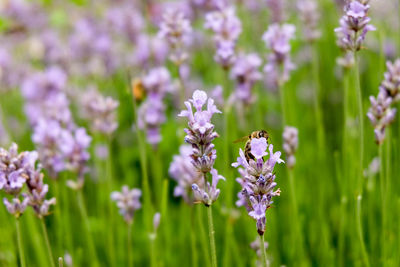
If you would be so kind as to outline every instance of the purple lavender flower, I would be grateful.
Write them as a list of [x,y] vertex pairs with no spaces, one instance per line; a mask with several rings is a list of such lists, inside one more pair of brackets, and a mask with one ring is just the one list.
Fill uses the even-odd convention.
[[239,55],[235,63],[232,68],[231,73],[231,78],[235,79],[237,83],[236,90],[234,94],[234,98],[242,102],[247,105],[252,103],[254,100],[251,90],[255,83],[262,78],[262,76],[258,69],[261,66],[262,62],[258,55],[254,53],[246,54]]
[[288,24],[278,25],[280,24],[272,24],[264,34],[262,38],[270,52],[267,59],[268,61],[264,67],[264,71],[267,76],[267,80],[268,84],[278,87],[288,80],[290,71],[294,69],[295,67],[290,58],[290,52],[291,48],[290,44],[290,40],[294,38],[295,26]]
[[[216,151],[212,142],[219,135],[214,130],[214,126],[211,122],[212,115],[216,113],[221,113],[214,104],[214,99],[208,98],[206,92],[197,90],[193,93],[193,98],[185,102],[187,110],[183,110],[178,116],[188,118],[188,128],[185,129],[186,134],[185,142],[192,145],[191,162],[197,171],[204,176],[203,188],[200,184],[193,183],[192,187],[194,194],[195,200],[209,206],[218,199],[219,191],[216,187],[219,180],[224,179],[222,176],[221,177],[213,167],[216,156]],[[207,181],[206,174],[211,171],[212,178],[212,182],[211,184]],[[207,102],[207,109],[203,111],[203,107]],[[193,113],[192,104],[196,111]]]
[[306,41],[311,42],[315,41],[316,39],[320,38],[321,34],[321,33],[318,29],[319,24],[320,14],[318,10],[318,6],[316,1],[312,0],[300,0],[297,4],[297,8],[299,12],[300,18],[302,22],[303,26],[303,34]]
[[166,39],[172,51],[171,52],[170,58],[175,64],[179,66],[187,59],[188,55],[185,49],[185,43],[190,36],[192,29],[190,25],[190,21],[185,17],[184,13],[176,9],[168,9],[163,16],[163,20],[160,25],[160,30],[158,34],[159,37]]
[[[38,158],[37,152],[24,152],[18,153],[18,147],[14,142],[8,151],[7,151],[0,147],[0,190],[3,189],[8,194],[13,195],[13,199],[11,204],[6,198],[2,199],[9,212],[18,218],[24,211],[27,205],[32,206],[36,214],[41,218],[48,215],[50,205],[55,204],[55,198],[48,200],[45,199],[48,189],[48,185],[43,183],[43,175],[40,166],[36,168],[36,162]],[[21,193],[22,189],[26,183],[28,188],[28,193]],[[23,198],[21,203],[20,196]]]
[[393,63],[389,61],[387,63],[386,62],[387,70],[384,75],[384,79],[381,84],[381,88],[385,90],[390,97],[392,98],[393,102],[398,102],[400,99],[400,58],[393,62]]
[[131,224],[133,220],[133,218],[135,211],[141,208],[140,198],[142,194],[141,190],[139,189],[134,188],[132,189],[128,189],[130,188],[126,185],[122,187],[122,191],[120,192],[116,191],[111,193],[111,199],[116,202],[117,206],[119,209],[120,214],[123,216],[125,221],[129,224]]
[[116,116],[115,112],[118,106],[119,106],[119,102],[110,97],[106,97],[102,95],[98,92],[96,88],[91,88],[85,92],[82,98],[83,109],[84,117],[90,120],[92,128],[94,132],[99,132],[106,135],[110,135],[117,129],[118,125],[115,116]]
[[298,146],[298,129],[294,127],[289,126],[285,126],[283,134],[283,150],[285,151],[287,158],[287,165],[289,169],[293,168],[296,162],[295,154],[297,150]]
[[215,33],[214,40],[217,48],[216,53],[214,57],[217,62],[227,70],[234,62],[235,58],[235,52],[234,52],[236,43],[239,36],[242,31],[241,21],[237,17],[235,13],[235,9],[232,7],[225,7],[221,9],[216,11],[206,14],[206,21],[204,26],[206,29],[210,29]]
[[355,52],[361,49],[362,44],[365,39],[367,32],[377,30],[374,26],[369,24],[370,20],[368,16],[368,11],[370,7],[367,2],[369,1],[354,0],[347,3],[344,8],[345,13],[340,20],[340,27],[336,28],[335,31],[338,37],[338,44],[341,48]]
[[389,96],[386,90],[382,86],[376,99],[371,95],[370,98],[371,106],[367,114],[368,118],[370,119],[371,123],[374,128],[375,138],[377,144],[380,145],[383,143],[385,136],[385,128],[393,122],[396,114],[396,109],[390,107],[393,99]]
[[285,1],[281,0],[266,0],[267,8],[268,6],[270,13],[269,11],[271,22],[274,23],[280,23],[284,20],[284,16],[283,12],[284,6]]
[[166,59],[168,54],[169,48],[167,44],[161,39],[157,37],[154,37],[143,34],[137,37],[135,53],[134,51],[132,62],[133,61],[130,65],[134,65],[138,64],[145,68],[150,68],[152,62],[155,66],[159,66],[164,65]]
[[[238,170],[242,177],[243,178],[237,178],[238,183],[242,186],[242,191],[238,194],[239,200],[235,203],[239,206],[245,206],[249,215],[257,221],[257,230],[260,235],[263,235],[265,231],[266,221],[266,210],[272,205],[272,197],[280,195],[280,189],[274,190],[276,184],[275,179],[274,168],[276,163],[282,163],[284,162],[280,157],[282,152],[277,152],[273,153],[273,144],[268,145],[265,137],[251,140],[251,153],[255,156],[255,160],[251,159],[247,160],[242,149],[239,150],[239,156],[236,162],[231,164],[234,168],[241,166]],[[266,161],[264,158],[268,154],[266,151],[268,147],[269,153],[269,157]]]
[[163,67],[159,67],[151,70],[148,75],[144,77],[142,82],[148,96],[145,102],[139,107],[138,114],[138,125],[140,129],[146,129],[147,133],[147,140],[151,145],[156,146],[161,140],[160,128],[161,124],[165,122],[165,107],[163,100],[167,92],[170,92],[172,89],[169,71]]
[[27,207],[29,202],[29,198],[25,196],[24,198],[24,195],[22,201],[17,197],[12,198],[12,202],[10,202],[7,198],[3,198],[3,202],[7,209],[9,213],[13,215],[17,218],[18,218],[23,214]]
[[173,160],[169,168],[169,174],[173,179],[177,181],[178,185],[174,188],[174,196],[177,197],[182,196],[185,201],[189,203],[193,202],[189,195],[191,188],[192,184],[197,184],[202,188],[204,187],[204,183],[203,176],[194,166],[191,161],[192,147],[188,145],[182,145],[179,150],[181,154],[173,156]]
[[127,38],[132,43],[136,42],[138,36],[145,26],[143,18],[135,9],[133,4],[128,2],[111,8],[107,11],[106,17],[113,31],[118,33],[118,34]]

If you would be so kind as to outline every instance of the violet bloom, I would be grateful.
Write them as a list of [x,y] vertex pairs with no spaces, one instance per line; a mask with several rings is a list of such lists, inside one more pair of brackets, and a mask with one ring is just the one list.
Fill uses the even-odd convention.
[[189,194],[191,190],[192,184],[198,184],[202,188],[204,187],[204,183],[203,176],[194,166],[191,161],[192,147],[189,145],[181,145],[179,150],[179,154],[173,156],[173,160],[170,165],[169,170],[169,175],[178,183],[174,190],[174,196],[177,197],[181,196],[187,203],[192,203],[193,201]]
[[[251,141],[251,152],[254,156],[255,160],[251,159],[247,160],[242,149],[238,150],[240,155],[235,163],[231,163],[234,168],[241,166],[238,170],[242,177],[237,179],[238,183],[242,186],[242,190],[238,195],[239,199],[235,204],[239,206],[245,206],[250,216],[257,221],[257,230],[260,236],[264,234],[266,225],[266,210],[272,205],[272,197],[280,195],[280,189],[274,190],[276,186],[274,168],[276,163],[281,163],[285,162],[280,158],[282,152],[277,152],[273,153],[273,144],[268,144],[266,138],[256,138]],[[268,155],[267,148],[269,152],[269,158],[264,160],[264,157]]]
[[145,129],[147,133],[147,139],[148,143],[154,146],[158,145],[161,142],[160,125],[166,121],[165,112],[165,106],[163,102],[165,95],[172,90],[170,74],[167,69],[162,67],[152,69],[143,79],[142,84],[148,96],[144,103],[139,107],[138,114],[138,125],[140,129]]
[[[214,130],[214,125],[210,122],[214,113],[221,113],[214,104],[214,99],[208,98],[206,92],[197,90],[193,93],[192,99],[184,102],[187,110],[183,110],[178,116],[188,118],[188,128],[185,129],[186,134],[185,142],[192,145],[191,161],[197,172],[204,176],[204,181],[203,186],[193,183],[192,187],[195,199],[198,202],[203,202],[207,207],[217,200],[220,191],[216,187],[219,180],[224,179],[213,167],[216,157],[216,151],[212,142],[219,135]],[[210,184],[207,180],[206,175],[209,171],[212,176],[212,183]],[[207,109],[203,111],[203,107],[207,102]],[[194,106],[195,112],[193,113],[192,105]]]
[[116,110],[120,103],[111,97],[106,97],[99,93],[96,88],[91,88],[85,92],[82,98],[83,109],[84,117],[90,120],[92,130],[95,132],[99,132],[106,135],[110,135],[117,129],[118,125],[116,118]]
[[152,65],[159,66],[164,65],[166,59],[168,55],[169,48],[167,44],[161,39],[157,37],[153,37],[145,34],[141,34],[137,39],[136,43],[136,47],[133,56],[132,62],[133,63],[129,64],[134,66],[138,64],[146,69]]
[[335,31],[338,37],[338,45],[345,50],[349,50],[355,52],[361,49],[362,44],[365,39],[367,32],[377,30],[373,25],[369,24],[371,18],[367,17],[370,6],[366,3],[369,1],[354,0],[347,3],[344,8],[345,13],[340,20],[340,27],[336,28]]
[[206,21],[204,27],[207,29],[211,29],[215,34],[214,39],[216,46],[216,53],[214,57],[217,62],[227,70],[234,62],[235,58],[235,48],[238,38],[242,31],[241,20],[236,16],[234,7],[224,7],[219,10],[211,12],[206,15]]
[[174,9],[168,9],[163,15],[163,19],[160,25],[160,29],[158,33],[158,36],[165,39],[168,43],[171,49],[171,53],[170,58],[172,62],[179,66],[187,59],[188,55],[185,48],[185,43],[190,36],[192,29],[190,25],[190,21],[185,17],[184,13],[178,10]]
[[64,71],[57,67],[51,67],[42,72],[38,72],[26,77],[21,87],[21,90],[26,102],[25,107],[25,112],[28,117],[31,124],[35,126],[40,118],[51,118],[61,122],[67,126],[71,120],[71,114],[69,108],[69,102],[64,92],[67,81],[67,77]]
[[254,53],[245,55],[241,54],[237,59],[231,70],[231,78],[236,80],[236,90],[234,94],[234,98],[240,101],[246,105],[251,104],[254,100],[252,92],[252,89],[255,83],[262,78],[259,68],[263,62],[258,55]]
[[400,99],[400,58],[393,62],[393,63],[389,61],[386,63],[387,69],[387,70],[384,74],[384,79],[381,84],[381,88],[385,90],[390,97],[392,98],[393,102],[398,102]]
[[25,71],[21,66],[17,64],[11,55],[11,49],[1,47],[0,50],[0,92],[6,92],[20,85],[22,82]]
[[388,94],[386,90],[381,86],[377,97],[370,96],[371,107],[369,109],[367,115],[370,120],[373,127],[374,127],[375,139],[377,144],[380,145],[383,143],[385,136],[385,128],[391,124],[394,121],[396,113],[396,109],[392,108],[391,109],[392,99]]
[[297,4],[297,8],[299,12],[301,23],[302,21],[304,39],[308,42],[312,42],[320,38],[321,34],[320,30],[318,30],[320,15],[317,2],[314,0],[299,0]]
[[110,8],[107,12],[106,16],[109,23],[113,31],[117,33],[122,36],[126,37],[132,43],[136,42],[138,36],[145,26],[144,20],[142,16],[138,13],[133,4],[127,2],[119,6]]
[[280,23],[284,20],[284,16],[283,12],[285,0],[266,0],[266,4],[269,10],[270,18],[271,22],[274,23]]
[[264,34],[262,38],[270,52],[267,58],[267,63],[264,67],[264,72],[267,76],[267,83],[275,87],[279,87],[280,86],[289,79],[290,71],[294,69],[295,67],[290,58],[290,51],[291,49],[290,40],[294,38],[295,26],[288,24],[278,25],[280,24],[272,24]]
[[117,191],[112,192],[111,195],[111,199],[116,202],[117,206],[119,209],[120,214],[123,216],[126,223],[131,224],[133,221],[133,219],[135,211],[141,208],[141,205],[140,198],[142,194],[141,190],[135,188],[131,189],[130,190],[128,186],[124,185],[121,192]]
[[19,194],[23,186],[29,178],[29,171],[34,168],[34,163],[37,158],[37,152],[24,152],[18,153],[18,147],[14,142],[8,150],[0,148],[0,190],[4,190],[8,194],[16,195]]
[[296,162],[295,154],[297,150],[298,146],[298,129],[294,127],[289,126],[285,126],[283,134],[283,149],[286,154],[287,158],[287,164],[288,168],[292,169],[294,166]]
[[13,197],[11,203],[7,198],[3,198],[3,202],[6,207],[8,212],[17,218],[18,218],[23,214],[27,207],[29,202],[29,198],[25,196],[22,196],[22,201],[17,197]]

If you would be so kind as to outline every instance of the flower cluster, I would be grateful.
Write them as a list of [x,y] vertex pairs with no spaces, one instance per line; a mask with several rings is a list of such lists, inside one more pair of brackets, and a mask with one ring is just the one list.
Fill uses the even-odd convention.
[[286,154],[287,158],[287,165],[289,169],[293,168],[296,162],[295,154],[297,150],[298,146],[298,129],[294,127],[289,126],[285,126],[283,134],[283,149]]
[[367,115],[370,120],[373,127],[374,127],[375,139],[377,144],[382,144],[384,140],[385,136],[385,128],[394,121],[396,113],[396,109],[392,108],[391,109],[391,105],[393,100],[388,94],[386,90],[381,87],[377,97],[370,96],[371,107],[369,109]]
[[[274,170],[275,164],[285,162],[280,157],[282,152],[277,152],[273,153],[273,144],[268,144],[266,138],[253,138],[251,141],[251,154],[254,156],[255,160],[246,158],[242,149],[239,150],[239,156],[236,162],[231,164],[234,168],[241,166],[238,170],[242,177],[237,179],[238,183],[242,186],[242,190],[238,193],[239,200],[236,202],[237,206],[245,206],[249,215],[257,221],[257,230],[259,235],[263,235],[265,231],[266,221],[266,210],[272,205],[272,197],[280,195],[280,189],[274,190],[276,186]],[[269,151],[269,158],[265,161],[263,157],[268,156],[267,147]]]
[[361,49],[362,44],[365,39],[367,32],[377,30],[373,25],[369,24],[370,19],[367,15],[370,7],[367,2],[369,1],[354,0],[347,3],[344,8],[345,14],[340,20],[340,27],[336,28],[335,31],[338,37],[338,45],[345,50],[349,50],[355,52]]
[[122,187],[122,191],[120,192],[116,191],[111,193],[111,199],[116,202],[117,206],[119,209],[120,214],[124,217],[124,219],[128,224],[132,223],[135,211],[141,208],[141,204],[140,199],[142,193],[140,189],[132,188],[134,189],[128,189],[130,188],[126,185]]
[[269,9],[270,19],[272,23],[281,23],[284,19],[284,15],[283,13],[285,0],[267,0],[265,1],[268,8]]
[[115,100],[111,97],[106,97],[99,93],[96,89],[92,87],[91,89],[87,90],[84,94],[82,98],[82,105],[84,110],[84,114],[85,118],[90,119],[91,127],[94,132],[99,132],[106,135],[110,135],[117,129],[118,125],[116,121],[116,116],[115,112],[118,106],[119,106],[119,102]]
[[398,102],[400,99],[400,59],[395,60],[393,63],[389,61],[386,64],[387,68],[387,72],[385,72],[384,77],[384,79],[381,84],[381,88],[385,90],[390,97],[392,98],[393,102]]
[[147,94],[147,98],[138,109],[138,127],[141,129],[145,129],[147,133],[147,140],[149,144],[155,146],[161,142],[160,126],[165,120],[165,106],[163,102],[164,98],[167,93],[172,91],[172,84],[169,72],[165,67],[159,67],[151,70],[142,80],[142,84]]
[[172,51],[171,52],[170,58],[176,65],[180,65],[187,59],[188,55],[185,49],[185,43],[190,35],[192,29],[190,25],[190,21],[185,17],[184,13],[178,10],[174,9],[168,9],[163,16],[163,20],[160,25],[160,29],[158,35],[162,38],[166,39]]
[[[185,129],[186,134],[185,142],[192,145],[191,162],[199,174],[204,176],[204,182],[199,184],[193,183],[192,188],[194,192],[195,201],[201,202],[208,206],[217,200],[220,192],[216,187],[219,180],[224,179],[213,167],[216,157],[216,151],[212,142],[218,135],[214,130],[214,126],[211,122],[212,115],[216,113],[221,113],[214,104],[214,100],[208,97],[205,91],[196,90],[191,100],[184,102],[187,110],[183,110],[178,116],[184,117],[188,117],[188,128]],[[212,176],[212,182],[211,184],[207,181],[206,174],[210,172]],[[203,111],[203,107],[207,102],[207,109]],[[193,114],[192,105],[193,105],[196,111]]]
[[258,55],[254,53],[246,54],[239,55],[235,63],[232,68],[231,73],[231,78],[235,79],[237,84],[235,94],[235,99],[240,101],[247,105],[252,103],[254,99],[251,90],[255,83],[262,78],[262,74],[258,70],[262,63],[262,61]]
[[278,25],[280,24],[272,24],[264,34],[262,38],[270,52],[267,58],[267,63],[264,67],[264,71],[266,75],[267,81],[268,84],[273,87],[278,87],[288,80],[290,71],[294,69],[294,65],[291,61],[290,56],[290,52],[291,48],[290,44],[290,40],[294,38],[295,26],[288,24]]
[[191,203],[193,202],[189,196],[189,191],[191,190],[192,184],[196,184],[203,189],[204,185],[203,175],[199,172],[197,170],[192,163],[191,160],[192,147],[188,145],[182,145],[179,150],[179,154],[173,156],[173,160],[169,168],[169,175],[178,183],[174,190],[174,196],[177,197],[182,196],[186,202]]
[[216,62],[222,66],[227,69],[234,63],[235,59],[235,48],[237,40],[242,31],[241,22],[235,13],[235,9],[232,7],[225,7],[221,9],[216,11],[206,14],[206,21],[204,26],[206,29],[210,29],[215,33],[214,40],[216,44],[216,52],[215,57]]
[[[54,197],[49,200],[45,199],[49,189],[47,184],[44,184],[40,166],[36,166],[38,155],[36,151],[30,152],[27,151],[18,153],[18,147],[14,142],[8,151],[0,147],[0,190],[4,190],[4,192],[13,196],[11,203],[6,197],[2,200],[9,212],[17,218],[22,215],[28,205],[33,208],[37,216],[41,218],[48,215],[50,206],[55,204],[56,201]],[[25,184],[26,184],[28,189],[27,193],[21,193]]]
[[312,42],[321,37],[321,33],[318,29],[319,24],[320,14],[318,10],[318,6],[316,1],[314,0],[302,0],[297,3],[297,8],[299,11],[299,15],[303,25],[303,33],[304,37],[307,42]]

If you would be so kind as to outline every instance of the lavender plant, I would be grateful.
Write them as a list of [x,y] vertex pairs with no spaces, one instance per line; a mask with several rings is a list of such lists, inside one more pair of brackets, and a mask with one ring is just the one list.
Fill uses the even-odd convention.
[[[217,171],[213,166],[216,158],[216,151],[212,142],[218,135],[214,130],[214,126],[211,122],[212,116],[216,113],[221,113],[214,104],[214,100],[208,97],[205,91],[196,90],[193,94],[192,98],[185,102],[187,110],[183,110],[178,116],[183,117],[187,117],[188,121],[188,128],[185,129],[186,134],[185,138],[185,142],[192,145],[191,162],[196,169],[197,172],[204,177],[203,186],[195,183],[192,184],[192,188],[195,200],[199,203],[203,203],[208,209],[209,232],[211,249],[212,263],[214,267],[218,266],[217,265],[216,251],[215,247],[214,234],[211,205],[216,201],[220,193],[220,191],[217,186],[219,180],[226,180],[223,176],[219,175]],[[211,173],[212,177],[212,182],[210,183],[207,178],[207,173]],[[207,109],[203,111],[203,107],[207,102]],[[192,104],[196,111],[193,113]]]

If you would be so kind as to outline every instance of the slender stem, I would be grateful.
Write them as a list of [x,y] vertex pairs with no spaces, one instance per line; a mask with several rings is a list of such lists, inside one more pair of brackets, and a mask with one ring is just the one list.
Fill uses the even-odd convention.
[[64,258],[60,257],[58,259],[58,265],[59,267],[63,267],[63,259]]
[[[289,169],[288,172],[289,179],[290,189],[292,204],[294,221],[296,222],[295,225],[294,229],[295,233],[295,249],[298,250],[296,254],[300,256],[296,256],[298,261],[300,261],[299,257],[303,254],[302,251],[302,244],[301,229],[301,225],[300,221],[298,217],[298,211],[297,200],[295,190],[294,178],[293,171],[292,169]],[[298,247],[296,249],[296,247],[298,243]]]
[[196,236],[194,220],[195,222],[194,213],[195,210],[192,207],[190,210],[191,224],[190,231],[191,237],[190,235],[191,240],[191,244],[192,260],[192,267],[197,267],[198,265],[198,259],[196,243]]
[[132,227],[133,223],[128,223],[127,226],[127,246],[128,266],[131,267],[133,266],[133,260],[132,253],[133,255],[132,248]]
[[98,261],[96,253],[94,244],[91,233],[89,220],[85,205],[84,203],[82,189],[79,189],[77,193],[78,204],[82,219],[83,219],[85,228],[89,252],[91,260],[93,266],[98,266]]
[[385,188],[384,184],[385,184],[384,178],[383,163],[383,146],[381,143],[379,146],[379,156],[380,164],[379,168],[380,172],[380,184],[381,198],[381,202],[382,208],[381,206],[382,213],[382,217],[381,215],[382,220],[381,241],[381,246],[382,252],[381,250],[382,256],[381,254],[383,266],[385,264],[386,248],[385,230],[386,224],[386,203],[385,192]]
[[196,208],[197,210],[197,219],[199,223],[199,227],[198,227],[200,239],[204,256],[204,260],[207,264],[207,266],[210,266],[211,261],[210,260],[210,256],[208,252],[207,236],[204,223],[203,207],[197,206],[193,208]]
[[283,84],[279,86],[278,89],[280,97],[281,110],[282,114],[282,127],[284,127],[286,122],[287,117],[286,119],[285,101],[285,93],[284,91],[285,89]]
[[215,234],[214,230],[212,214],[212,207],[211,206],[207,207],[208,218],[209,234],[211,253],[212,265],[213,267],[217,267],[217,260],[215,243],[215,239],[214,234]]
[[46,226],[43,218],[40,219],[41,223],[42,229],[46,244],[47,249],[50,262],[51,266],[54,267],[55,267],[54,259],[53,256],[49,240]]
[[[109,255],[110,266],[115,266],[115,254],[114,235],[114,231],[110,230],[115,228],[114,227],[114,220],[112,203],[111,201],[107,201],[108,217],[108,225],[110,228],[108,232],[107,241],[107,248]],[[106,200],[107,199],[109,199],[109,195],[111,191],[113,188],[114,183],[113,179],[112,160],[113,159],[112,152],[112,146],[111,137],[108,137],[107,144],[108,150],[108,154],[106,162],[106,184],[108,188],[104,192],[108,192]]]
[[354,58],[355,56],[354,72],[356,83],[357,102],[359,115],[359,122],[360,150],[360,159],[359,157],[360,163],[358,177],[359,177],[358,181],[359,191],[360,193],[362,189],[363,172],[363,168],[364,146],[364,117],[363,108],[362,95],[360,82],[359,67],[358,59],[355,53]]
[[262,254],[262,266],[267,267],[267,259],[265,246],[264,241],[265,243],[264,239],[264,235],[261,235],[260,238],[260,247]]
[[17,217],[16,222],[17,239],[18,245],[19,255],[21,267],[25,267],[25,259],[23,247],[21,234],[20,223],[18,218]]
[[365,266],[369,267],[370,265],[368,254],[366,249],[364,240],[363,235],[362,225],[361,218],[361,202],[362,198],[361,195],[358,195],[357,200],[357,225],[358,233],[360,241],[363,258],[365,265]]
[[179,82],[180,88],[180,104],[183,108],[184,104],[184,102],[186,99],[186,91],[185,84],[183,78],[181,74],[180,67],[180,65],[177,65],[177,70]]

